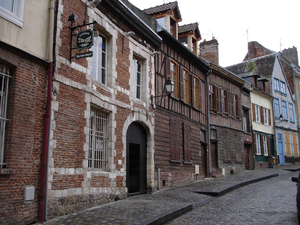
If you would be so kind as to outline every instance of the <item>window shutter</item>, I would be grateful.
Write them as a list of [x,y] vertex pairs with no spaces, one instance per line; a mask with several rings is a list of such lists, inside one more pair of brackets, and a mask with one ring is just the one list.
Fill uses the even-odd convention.
[[261,123],[264,124],[264,108],[262,106],[258,106],[260,107],[260,111]]
[[215,113],[217,110],[217,93],[216,95],[217,90],[216,86],[213,85],[213,91],[214,95],[213,104],[214,104],[213,107]]
[[271,116],[270,109],[268,109],[268,117],[269,121],[267,122],[269,122],[269,126],[271,126]]
[[227,91],[227,107],[228,115],[231,116],[233,115],[233,106],[232,108],[233,104],[233,100],[232,98],[233,96],[231,92]]
[[252,111],[253,117],[253,121],[256,122],[256,116],[255,109],[255,105],[256,104],[252,103]]
[[257,151],[256,140],[256,135],[257,134],[253,133],[253,142],[255,153],[255,155],[257,155]]
[[263,135],[260,135],[260,141],[261,151],[261,155],[264,155],[264,148]]
[[180,160],[180,156],[179,151],[178,140],[176,140],[181,138],[176,137],[179,135],[178,124],[176,119],[171,118],[170,121],[170,150],[171,160],[175,160],[179,161]]
[[190,139],[190,127],[187,123],[183,123],[183,132],[184,140],[183,138],[184,154],[184,161],[187,162],[191,162],[191,156]]
[[238,118],[242,117],[242,108],[241,110],[242,106],[241,108],[241,102],[238,96],[237,97],[237,117],[240,117]]
[[215,91],[216,97],[216,111],[219,112],[220,112],[220,91],[218,87],[214,88],[216,89],[216,93]]
[[165,75],[166,79],[171,78],[170,68],[170,64],[171,62],[170,58],[166,57],[165,62],[164,68],[165,70]]
[[270,138],[271,137],[267,136],[267,142],[268,152],[268,156],[271,156],[271,149],[270,142]]
[[178,70],[179,75],[178,73],[179,85],[179,93],[178,91],[179,95],[179,99],[182,100],[184,99],[184,92],[183,88],[184,90],[183,79],[183,68],[178,66],[179,67]]

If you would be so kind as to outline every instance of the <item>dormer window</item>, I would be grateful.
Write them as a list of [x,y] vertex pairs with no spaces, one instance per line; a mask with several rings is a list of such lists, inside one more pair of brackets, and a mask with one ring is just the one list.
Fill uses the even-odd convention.
[[156,19],[158,27],[158,31],[162,30],[162,28],[165,28],[165,17],[160,18]]
[[170,32],[176,39],[177,37],[177,24],[175,20],[171,18],[170,19]]

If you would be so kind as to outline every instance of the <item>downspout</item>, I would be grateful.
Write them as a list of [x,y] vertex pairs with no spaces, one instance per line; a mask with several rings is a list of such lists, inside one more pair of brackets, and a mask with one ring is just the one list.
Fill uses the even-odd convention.
[[50,119],[51,111],[52,89],[53,66],[53,50],[54,30],[54,0],[50,0],[49,13],[49,27],[48,54],[48,58],[50,62],[49,64],[48,73],[47,100],[45,112],[44,117],[44,126],[43,141],[41,161],[40,183],[39,204],[39,222],[42,223],[45,221],[45,216],[46,192],[47,176],[48,152],[49,144],[50,136],[49,138],[50,130]]
[[209,177],[211,177],[211,154],[210,137],[210,109],[209,92],[209,76],[212,72],[212,70],[209,70],[206,74],[206,91],[207,99],[206,97],[207,113],[207,134],[207,145],[208,161]]

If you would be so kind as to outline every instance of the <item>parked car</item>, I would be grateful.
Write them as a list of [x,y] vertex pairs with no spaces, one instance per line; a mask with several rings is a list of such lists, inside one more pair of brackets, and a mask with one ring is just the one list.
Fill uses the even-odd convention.
[[296,184],[297,186],[297,192],[296,196],[297,210],[298,221],[298,225],[300,225],[300,184],[299,186],[300,178],[300,172],[298,176],[299,177],[292,177],[292,181],[298,183]]

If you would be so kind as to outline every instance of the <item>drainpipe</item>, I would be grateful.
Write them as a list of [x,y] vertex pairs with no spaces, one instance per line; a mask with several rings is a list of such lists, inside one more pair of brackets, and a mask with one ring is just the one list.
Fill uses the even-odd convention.
[[44,126],[43,141],[41,161],[40,183],[39,204],[39,222],[42,223],[45,221],[45,206],[47,201],[46,196],[47,174],[48,156],[48,152],[50,136],[49,137],[50,131],[50,120],[51,110],[52,90],[53,64],[54,38],[55,40],[54,33],[54,0],[50,0],[49,15],[49,29],[48,52],[48,58],[50,62],[48,70],[48,80],[47,95],[47,99],[46,108],[44,116]]

